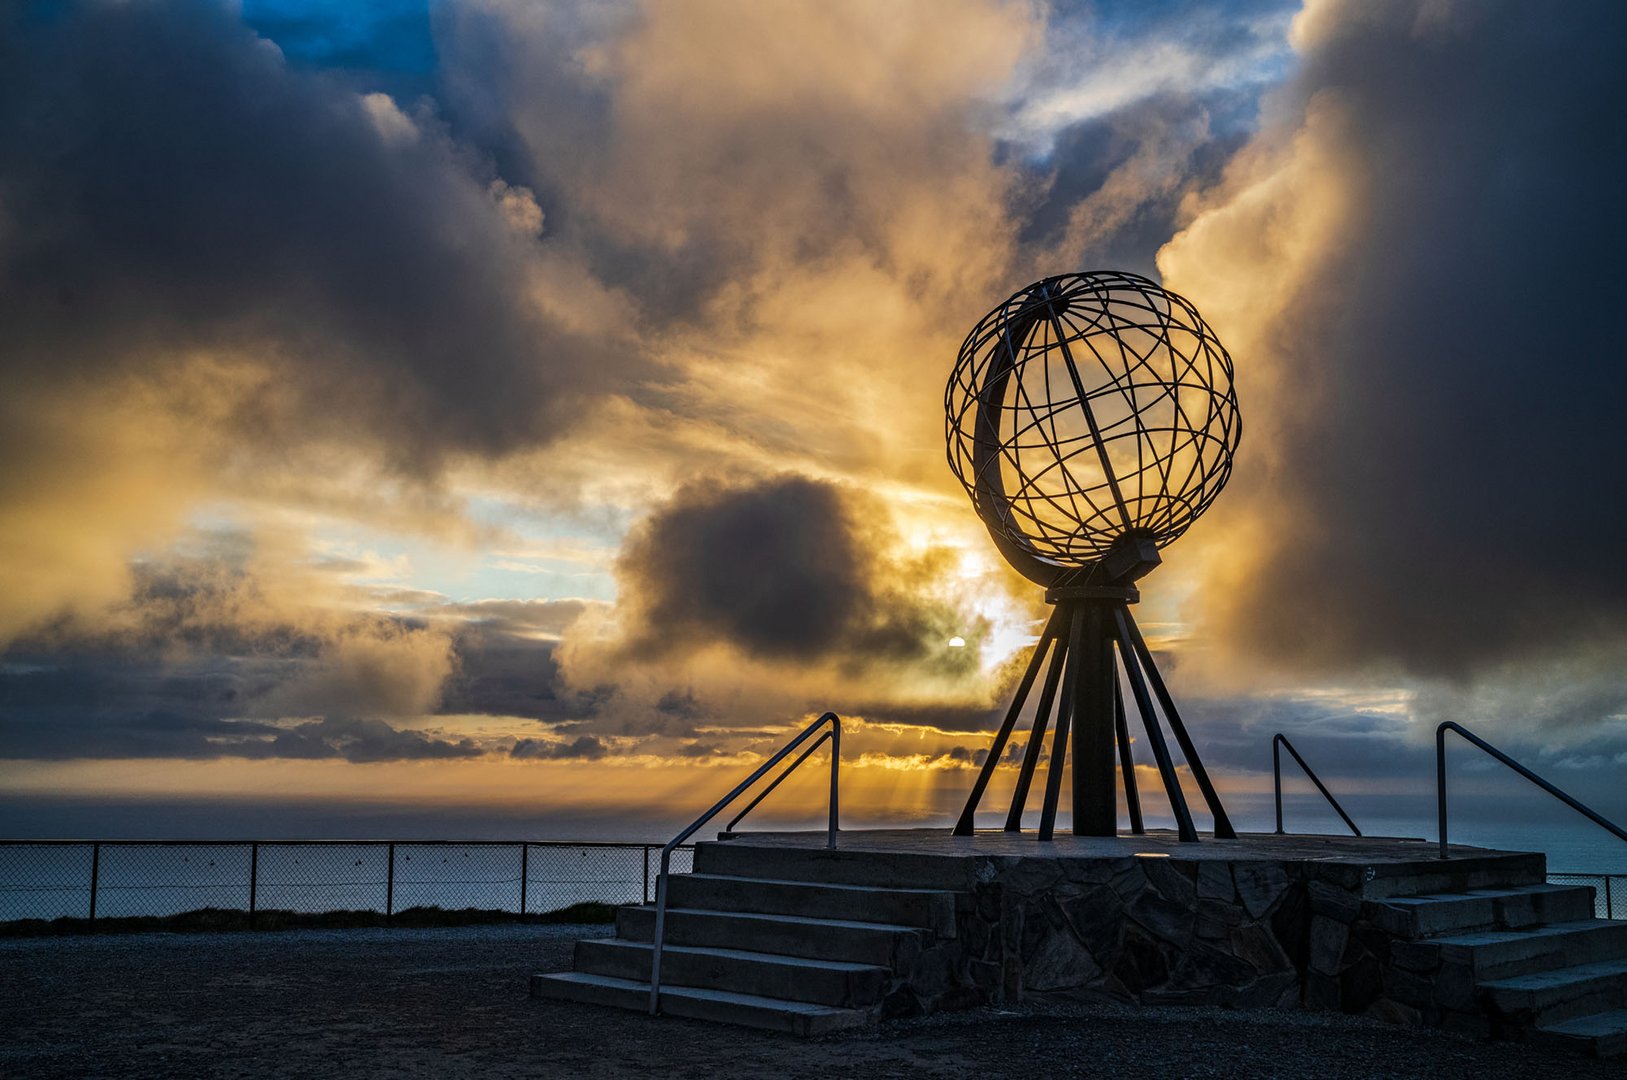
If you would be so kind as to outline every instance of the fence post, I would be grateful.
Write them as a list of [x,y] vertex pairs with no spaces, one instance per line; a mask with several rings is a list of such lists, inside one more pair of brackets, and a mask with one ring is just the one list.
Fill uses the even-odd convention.
[[643,898],[642,902],[646,904],[650,903],[649,890],[649,858],[650,846],[646,844],[642,847],[643,889]]
[[387,920],[393,918],[393,898],[395,867],[395,842],[390,842],[388,846],[386,913]]
[[89,922],[93,928],[97,917],[97,910],[99,879],[100,843],[94,843],[93,848],[93,854],[91,872],[89,910]]
[[248,925],[250,930],[255,929],[257,905],[257,868],[259,843],[254,841],[251,845],[250,879],[249,896]]
[[526,843],[522,843],[522,854],[520,872],[520,893],[519,914],[523,917],[527,912],[528,861],[528,851],[530,846]]

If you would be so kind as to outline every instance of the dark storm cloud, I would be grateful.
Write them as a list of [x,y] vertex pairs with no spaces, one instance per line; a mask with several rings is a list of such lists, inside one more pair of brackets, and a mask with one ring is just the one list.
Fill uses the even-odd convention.
[[[254,563],[255,545],[244,535],[229,531],[196,536],[196,552],[132,565],[130,597],[91,620],[65,615],[0,651],[0,755],[21,758],[142,757],[339,757],[358,762],[467,755],[482,752],[470,742],[398,730],[386,719],[432,713],[462,651],[449,623],[350,609],[329,568],[295,570],[290,577]],[[460,685],[463,698],[476,694],[483,667],[479,663]],[[466,650],[479,659],[477,641]]]
[[1013,689],[1007,685],[998,696],[998,705],[937,703],[922,705],[899,704],[882,701],[859,701],[848,705],[846,711],[861,715],[873,723],[929,727],[949,732],[981,732],[995,730],[1003,720]]
[[324,717],[298,723],[274,738],[262,753],[243,753],[241,745],[232,749],[232,753],[242,756],[325,758],[336,757],[355,763],[476,757],[487,752],[471,739],[445,739],[414,731],[400,730],[381,720],[369,718]]
[[475,624],[462,627],[455,636],[458,665],[442,692],[442,712],[512,716],[555,722],[581,720],[596,716],[614,693],[614,687],[571,688],[561,676],[556,656],[557,642],[506,632],[488,625]]
[[[1102,0],[1086,4],[1059,4],[1052,10],[1049,32],[1054,39],[1037,78],[1014,107],[1017,126],[1000,152],[1043,178],[1017,219],[1021,242],[1042,252],[1040,273],[1051,274],[1062,268],[1119,268],[1156,276],[1153,254],[1183,223],[1182,201],[1193,189],[1216,184],[1224,165],[1255,129],[1260,91],[1283,77],[1292,60],[1283,32],[1299,0],[1262,0],[1221,5]],[[1040,117],[1048,121],[1037,131],[1031,129]]]
[[764,657],[807,657],[835,650],[860,622],[870,598],[867,561],[836,489],[804,478],[785,478],[751,489],[720,492],[713,488],[690,487],[655,515],[628,542],[618,563],[618,577],[629,582],[644,604],[642,625],[631,628],[636,648],[656,654],[695,640],[725,640]]
[[472,741],[399,730],[381,719],[326,717],[279,723],[240,718],[247,690],[257,682],[274,683],[284,674],[253,663],[218,661],[209,667],[163,666],[122,658],[116,663],[104,657],[65,658],[58,654],[33,663],[13,655],[0,669],[0,757],[14,760],[124,758],[331,758],[359,762],[435,759],[474,756],[485,752]]
[[[1627,386],[1615,309],[1627,287],[1621,179],[1627,172],[1627,136],[1617,114],[1627,95],[1627,8],[1613,2],[1569,5],[1561,18],[1542,6],[1517,3],[1415,4],[1320,4],[1304,23],[1304,67],[1270,111],[1278,125],[1262,139],[1294,153],[1324,169],[1297,186],[1297,212],[1306,220],[1337,222],[1273,322],[1259,331],[1260,357],[1237,356],[1245,410],[1251,383],[1271,396],[1274,470],[1258,468],[1245,442],[1238,497],[1271,522],[1232,555],[1242,564],[1241,581],[1218,584],[1207,602],[1276,656],[1333,667],[1379,661],[1429,675],[1464,677],[1510,659],[1546,655],[1627,635],[1627,501],[1620,496],[1627,437],[1620,409]],[[1205,232],[1217,216],[1174,244],[1181,281],[1226,274],[1227,250],[1250,238],[1247,218]],[[1235,291],[1236,311],[1274,310],[1282,263]],[[1238,177],[1233,214],[1270,204],[1269,184],[1245,169]],[[1289,231],[1294,217],[1279,204],[1268,222]],[[1256,359],[1274,367],[1262,377],[1247,370]]]
[[1254,100],[1254,94],[1230,89],[1210,97],[1162,94],[1064,129],[1045,163],[1050,177],[1022,222],[1021,240],[1046,251],[1054,265],[1044,268],[1047,273],[1062,265],[1089,268],[1117,268],[1155,276],[1154,252],[1178,228],[1183,200],[1193,188],[1217,183],[1226,160],[1245,142],[1243,133],[1216,135],[1210,130],[1209,113],[1217,98]]
[[[355,762],[472,756],[486,751],[471,741],[399,730],[381,717],[440,710],[446,713],[514,716],[556,722],[592,716],[614,690],[576,691],[564,686],[552,657],[556,642],[530,638],[528,624],[555,618],[537,607],[460,626],[450,618],[409,619],[378,613],[302,622],[300,609],[281,609],[266,600],[255,577],[227,560],[197,559],[136,567],[134,594],[107,625],[86,627],[65,619],[0,652],[0,757],[27,759],[154,757],[344,758]],[[555,756],[595,757],[594,740],[580,740]],[[450,676],[437,688],[435,664],[450,652]]]
[[348,438],[360,430],[386,440],[390,459],[413,466],[432,466],[445,450],[497,453],[546,438],[567,420],[582,394],[613,379],[618,364],[590,342],[566,333],[537,315],[527,271],[537,252],[534,239],[510,229],[481,177],[426,117],[416,130],[331,78],[289,69],[276,49],[238,22],[224,4],[156,0],[129,4],[73,4],[60,13],[15,4],[0,19],[0,343],[13,385],[72,387],[78,381],[165,365],[192,351],[250,357],[279,376],[232,416],[241,439],[276,442],[311,434]]
[[517,759],[540,760],[596,760],[604,757],[609,751],[605,743],[595,736],[585,735],[574,739],[553,741],[525,738],[516,741],[510,751],[510,756]]
[[770,660],[867,659],[920,660],[926,656],[929,643],[940,643],[968,621],[943,603],[901,591],[909,582],[889,579],[888,568],[876,559],[861,513],[875,509],[835,485],[797,476],[784,476],[746,487],[688,486],[631,533],[617,562],[617,577],[628,603],[624,627],[628,650],[649,659],[723,642],[753,657]]

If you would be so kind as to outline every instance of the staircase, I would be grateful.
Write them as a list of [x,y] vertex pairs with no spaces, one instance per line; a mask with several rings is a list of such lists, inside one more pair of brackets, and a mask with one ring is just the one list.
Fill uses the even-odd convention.
[[[967,839],[904,832],[892,839],[851,839],[838,851],[792,837],[699,843],[693,873],[670,877],[660,1005],[664,1013],[808,1035],[871,1025],[886,1018],[1057,994],[1096,1000],[1168,1000],[1175,991],[1214,1001],[1266,979],[1299,980],[1298,995],[1268,999],[1371,1015],[1476,1037],[1541,1042],[1602,1057],[1627,1052],[1627,922],[1595,919],[1592,888],[1547,884],[1543,855],[1460,849],[1441,861],[1407,841],[1352,840],[1350,850],[1322,839],[1244,837],[1233,859],[1181,860],[1122,854],[1112,842],[1083,839],[1055,851],[996,836]],[[532,996],[646,1011],[649,1003],[654,907],[636,904],[618,910],[615,938],[577,942],[573,971],[532,976]],[[1171,991],[1170,974],[1192,956],[1191,981]],[[1128,942],[1162,960],[1124,964]],[[1154,849],[1170,839],[1145,838],[1137,843]]]
[[1387,898],[1367,905],[1366,919],[1396,937],[1390,948],[1393,965],[1386,978],[1385,996],[1418,1012],[1419,1021],[1482,1037],[1545,1042],[1603,1057],[1627,1052],[1627,922],[1594,919],[1594,892],[1589,886],[1525,885]]
[[[911,971],[931,954],[934,944],[955,939],[957,894],[950,890],[887,887],[842,882],[840,861],[803,858],[773,867],[774,877],[758,876],[760,860],[734,858],[728,844],[701,844],[696,853],[696,873],[670,877],[665,942],[662,955],[661,1009],[665,1014],[715,1020],[807,1036],[876,1023],[884,1012],[912,1011],[907,985]],[[654,905],[634,905],[618,909],[615,938],[577,942],[573,971],[532,976],[531,996],[648,1010]]]

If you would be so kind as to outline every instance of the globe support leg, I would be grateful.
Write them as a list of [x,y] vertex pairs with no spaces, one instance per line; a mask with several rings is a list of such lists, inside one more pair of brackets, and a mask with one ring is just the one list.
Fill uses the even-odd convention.
[[1048,646],[1056,638],[1061,622],[1062,612],[1057,608],[1050,617],[1021,680],[1006,715],[953,832],[957,836],[968,836],[972,834],[975,811],[997,766],[1011,732],[1023,708]]
[[1128,612],[1125,607],[1114,611],[1121,659],[1139,712],[1176,820],[1179,840],[1194,843],[1198,838],[1169,750],[1159,726],[1135,650],[1128,642]]
[[1131,746],[1121,686],[1117,677],[1117,669],[1115,664],[1113,683],[1115,731],[1122,773],[1125,796],[1132,834],[1142,836],[1145,832],[1131,750]]
[[1068,745],[1068,734],[1075,712],[1085,630],[1083,609],[1077,605],[1057,604],[1058,615],[1065,611],[1069,613],[1069,629],[1062,701],[1058,710],[1038,836],[1039,841],[1052,841],[1054,834],[1054,827]]
[[1123,624],[1130,645],[1145,670],[1153,692],[1191,770],[1214,820],[1214,835],[1220,839],[1236,839],[1236,833],[1191,740],[1172,698],[1132,615],[1126,607]]
[[1066,644],[1057,637],[1051,656],[1051,660],[1014,792],[1004,831],[1021,832],[1021,820],[1029,795],[1032,781],[1048,728],[1067,653]]

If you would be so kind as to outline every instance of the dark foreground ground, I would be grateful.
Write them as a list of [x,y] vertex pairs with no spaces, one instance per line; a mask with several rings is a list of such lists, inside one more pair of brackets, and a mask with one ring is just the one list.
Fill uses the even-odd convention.
[[1070,1006],[1000,1009],[889,1024],[876,1032],[805,1041],[731,1028],[528,999],[525,980],[532,971],[567,967],[573,938],[604,933],[604,927],[490,926],[437,929],[380,929],[40,938],[0,941],[0,1076],[36,1080],[57,1077],[476,1077],[486,1080],[525,1076],[782,1077],[794,1078],[1024,1076],[1560,1078],[1623,1077],[1623,1064],[1551,1056],[1520,1046],[1478,1043],[1356,1019],[1292,1013]]

